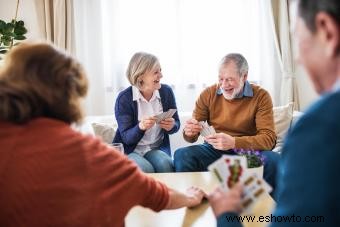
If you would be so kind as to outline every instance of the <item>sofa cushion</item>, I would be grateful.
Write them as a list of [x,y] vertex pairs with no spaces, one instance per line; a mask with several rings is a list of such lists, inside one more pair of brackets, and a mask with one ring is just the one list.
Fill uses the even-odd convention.
[[277,140],[275,148],[272,150],[276,151],[280,151],[281,148],[283,144],[284,138],[291,124],[293,116],[293,103],[289,103],[288,105],[275,107],[273,109],[274,120],[275,130],[277,136]]
[[91,124],[95,135],[100,138],[106,143],[111,144],[115,135],[116,131],[115,129],[116,125],[112,123],[113,124],[97,123],[95,122]]

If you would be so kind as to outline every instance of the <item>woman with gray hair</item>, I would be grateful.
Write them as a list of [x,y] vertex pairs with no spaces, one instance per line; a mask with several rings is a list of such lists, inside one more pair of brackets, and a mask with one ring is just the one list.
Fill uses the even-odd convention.
[[118,142],[123,143],[125,152],[132,161],[133,159],[144,172],[173,172],[174,170],[170,148],[169,135],[177,132],[181,126],[177,112],[172,116],[158,122],[155,116],[170,109],[177,109],[174,95],[172,89],[167,85],[159,83],[162,77],[161,68],[158,58],[151,54],[142,52],[137,52],[131,59],[126,74],[131,86],[121,92],[118,96],[115,105],[115,114],[118,124],[118,129],[113,142]]

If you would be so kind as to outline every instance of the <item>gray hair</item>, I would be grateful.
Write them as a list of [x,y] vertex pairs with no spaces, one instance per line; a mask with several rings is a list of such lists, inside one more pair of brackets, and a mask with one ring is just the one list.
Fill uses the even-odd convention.
[[129,63],[126,73],[126,75],[131,85],[135,86],[139,88],[140,88],[143,82],[141,78],[141,76],[147,72],[151,71],[156,64],[159,63],[157,57],[151,54],[143,52],[136,52],[132,57]]
[[220,67],[223,65],[229,64],[230,62],[234,62],[236,65],[238,69],[239,76],[242,76],[248,73],[249,68],[247,60],[241,54],[237,53],[231,53],[222,58],[222,59],[220,63]]

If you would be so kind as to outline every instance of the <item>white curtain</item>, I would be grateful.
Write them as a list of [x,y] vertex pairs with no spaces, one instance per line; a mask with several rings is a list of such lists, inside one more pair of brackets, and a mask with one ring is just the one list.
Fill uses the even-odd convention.
[[67,51],[72,54],[76,53],[75,52],[74,35],[73,0],[35,0],[35,5],[39,20],[40,25],[39,26],[42,30],[45,39],[53,43],[57,46]]
[[274,34],[277,52],[281,70],[281,74],[282,82],[281,80],[280,99],[280,105],[284,105],[293,102],[295,111],[300,109],[298,96],[295,70],[294,63],[292,47],[291,42],[290,32],[289,9],[287,0],[279,0],[281,1],[272,0],[272,6],[273,16],[272,20],[275,28],[272,30],[276,33]]
[[125,75],[127,65],[132,55],[138,51],[145,51],[154,54],[159,58],[164,76],[162,82],[171,85],[174,90],[179,111],[192,111],[196,99],[203,88],[217,82],[217,69],[220,59],[225,55],[232,52],[239,52],[245,56],[250,66],[249,80],[257,82],[269,91],[273,98],[274,104],[279,103],[281,73],[276,50],[272,22],[272,13],[270,0],[155,0],[74,0],[77,53],[78,57],[87,70],[90,81],[90,92],[86,102],[86,110],[88,115],[99,114],[112,114],[116,96],[118,92],[129,85]]

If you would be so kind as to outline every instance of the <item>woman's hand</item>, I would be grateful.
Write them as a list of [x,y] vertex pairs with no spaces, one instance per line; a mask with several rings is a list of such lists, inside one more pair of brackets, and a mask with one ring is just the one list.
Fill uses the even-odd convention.
[[144,131],[145,131],[151,128],[156,122],[156,117],[145,117],[147,118],[143,118],[139,123],[139,128]]
[[207,198],[207,194],[201,189],[197,187],[193,186],[192,186],[186,190],[186,193],[189,199],[188,207],[194,207],[202,203],[203,198]]
[[175,122],[174,118],[167,118],[163,120],[159,123],[159,124],[161,128],[167,131],[169,131],[174,127],[175,123]]
[[193,186],[192,187],[188,188],[185,193],[179,192],[177,190],[169,188],[169,195],[170,195],[168,203],[165,209],[177,209],[183,207],[194,207],[202,203],[203,198],[207,197],[207,194],[201,189],[197,187]]

